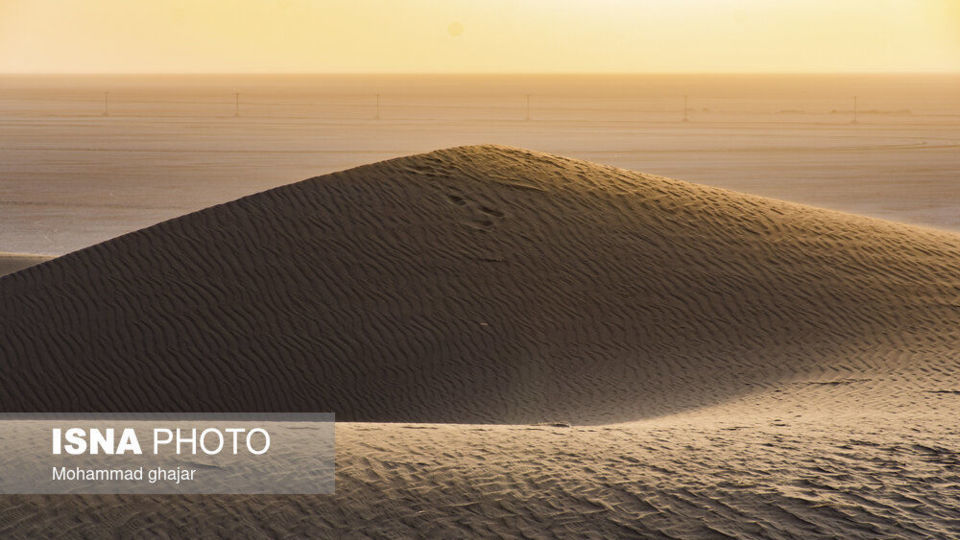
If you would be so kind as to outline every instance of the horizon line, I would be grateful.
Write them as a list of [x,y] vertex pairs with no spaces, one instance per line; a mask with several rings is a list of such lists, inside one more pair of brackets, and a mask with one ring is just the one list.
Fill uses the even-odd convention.
[[586,72],[569,71],[545,72],[453,72],[414,71],[404,72],[397,71],[341,72],[280,71],[220,72],[64,72],[0,72],[0,76],[634,76],[679,75],[702,76],[732,75],[830,75],[866,76],[875,75],[949,75],[960,76],[960,70],[955,71],[684,71]]

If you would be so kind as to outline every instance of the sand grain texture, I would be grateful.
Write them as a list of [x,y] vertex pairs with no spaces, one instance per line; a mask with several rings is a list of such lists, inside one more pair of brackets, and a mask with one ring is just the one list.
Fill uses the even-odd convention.
[[[0,517],[0,532],[41,531],[59,522],[53,511],[91,506],[131,532],[207,529],[214,534],[526,534],[657,536],[855,537],[948,535],[959,531],[958,431],[951,421],[960,409],[960,236],[766,199],[519,149],[485,146],[456,148],[382,162],[285,186],[156,225],[0,279],[0,404],[6,411],[333,411],[346,424],[338,425],[338,485],[335,497],[75,498],[9,497]],[[76,535],[112,525],[76,516]],[[565,422],[573,428],[518,425]]]

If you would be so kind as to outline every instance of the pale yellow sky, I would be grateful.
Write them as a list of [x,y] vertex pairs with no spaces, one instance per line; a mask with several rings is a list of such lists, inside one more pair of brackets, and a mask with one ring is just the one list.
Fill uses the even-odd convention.
[[293,0],[0,0],[0,72],[54,73],[155,72],[182,73],[213,72],[501,72],[960,72],[960,0]]

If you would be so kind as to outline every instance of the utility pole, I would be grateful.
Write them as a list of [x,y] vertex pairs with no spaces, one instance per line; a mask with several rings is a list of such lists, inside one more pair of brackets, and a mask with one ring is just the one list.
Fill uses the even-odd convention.
[[531,120],[531,116],[530,109],[531,98],[530,94],[526,94],[525,99],[526,97],[526,111],[525,118],[526,122]]
[[684,94],[683,120],[682,118],[683,123],[684,122],[688,122],[689,121],[688,116],[688,96]]
[[235,112],[234,117],[239,117],[240,115],[239,100],[239,93],[235,91]]
[[378,94],[376,94],[376,112],[375,119],[380,121],[381,117],[381,96],[378,92]]
[[109,92],[104,92],[104,107],[103,111],[102,116],[106,117],[109,116]]
[[853,118],[851,123],[854,124],[858,124],[858,97],[854,95],[853,100]]

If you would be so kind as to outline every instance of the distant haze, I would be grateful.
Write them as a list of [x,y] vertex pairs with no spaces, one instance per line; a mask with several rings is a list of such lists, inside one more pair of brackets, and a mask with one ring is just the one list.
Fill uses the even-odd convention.
[[228,73],[275,72],[545,73],[568,72],[622,73],[637,72],[955,72],[960,70],[960,0],[684,0],[664,1],[582,0],[476,1],[270,0],[153,0],[145,3],[122,0],[0,0],[0,73]]
[[[172,75],[0,76],[0,251],[63,254],[157,222],[283,184],[376,161],[452,146],[496,143],[539,150],[760,195],[960,232],[960,75],[443,75]],[[853,96],[858,96],[858,122],[854,125]]]

